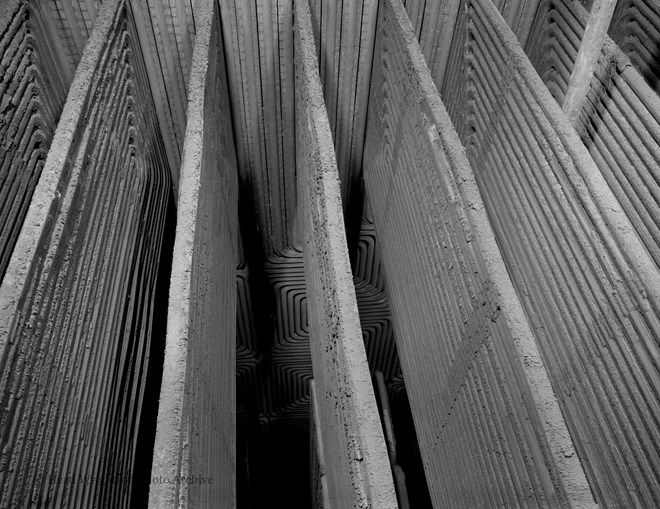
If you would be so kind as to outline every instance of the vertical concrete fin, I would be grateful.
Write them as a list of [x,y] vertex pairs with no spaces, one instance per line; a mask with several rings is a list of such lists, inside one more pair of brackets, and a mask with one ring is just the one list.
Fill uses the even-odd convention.
[[223,48],[216,0],[208,0],[197,3],[196,20],[197,30],[188,93],[187,125],[184,143],[168,314],[166,349],[149,502],[152,508],[198,506],[231,508],[235,506],[235,381],[237,218],[238,209],[237,170],[230,118]]
[[530,506],[534,504],[562,507],[595,507],[595,503],[529,323],[510,278],[461,142],[441,101],[401,0],[385,0],[380,7],[365,154],[365,182],[385,267],[398,347],[434,507]]
[[54,41],[48,29],[53,29],[53,23],[41,16],[38,8],[33,8],[28,2],[13,0],[2,3],[0,11],[0,54],[2,58],[0,65],[0,202],[0,283],[3,278],[45,161],[66,96],[66,88],[70,82],[63,79],[57,56],[52,50]]
[[365,353],[349,261],[342,209],[339,178],[330,127],[323,99],[308,0],[297,0],[294,5],[295,23],[296,105],[298,189],[303,238],[303,247],[313,369],[317,390],[330,504],[335,508],[397,508],[391,472]]
[[105,506],[124,507],[130,504],[136,447],[149,358],[162,239],[171,193],[169,169],[130,13],[122,0],[105,1],[84,50],[42,171],[0,289],[0,395],[3,410],[0,414],[0,507],[19,507],[29,502],[36,506],[75,507]]
[[[321,79],[337,160],[343,202],[347,218],[354,216],[358,221],[361,202],[360,182],[363,144],[366,122],[369,87],[378,4],[377,0],[361,0],[339,2],[320,0],[311,0],[312,25],[316,39]],[[359,228],[358,224],[347,224],[348,229]]]
[[[660,498],[658,475],[660,451],[656,437],[660,436],[660,400],[646,396],[657,393],[660,373],[658,367],[660,327],[660,273],[649,252],[649,237],[642,241],[639,224],[629,204],[622,206],[624,180],[618,182],[596,165],[603,142],[593,158],[534,68],[491,0],[465,0],[464,44],[456,58],[454,72],[464,77],[464,94],[459,103],[452,99],[453,118],[463,126],[460,133],[513,284],[520,296],[578,453],[597,502],[625,507],[658,505]],[[550,2],[546,9],[558,34],[569,23],[572,31],[581,29],[571,12],[579,6],[578,2]],[[559,82],[576,51],[552,55],[568,42],[561,40],[535,60],[545,59],[561,65],[549,70]],[[599,134],[607,134],[602,122],[610,106],[605,106],[592,117]],[[613,86],[600,95],[602,101],[624,103]],[[612,61],[600,60],[618,86],[624,86]],[[610,142],[606,148],[618,153],[617,143]],[[573,33],[568,48],[581,38]],[[657,206],[638,208],[644,214]],[[640,176],[649,171],[640,165]],[[530,50],[537,44],[531,37]],[[634,176],[634,164],[627,172]],[[606,47],[600,56],[611,52]],[[591,146],[595,141],[583,138]]]

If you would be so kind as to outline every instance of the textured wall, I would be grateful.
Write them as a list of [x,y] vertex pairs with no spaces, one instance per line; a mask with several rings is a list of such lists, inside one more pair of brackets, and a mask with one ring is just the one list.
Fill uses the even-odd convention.
[[[145,59],[145,67],[163,137],[175,188],[178,186],[178,176],[186,117],[185,112],[187,86],[194,35],[193,0],[131,0],[126,3],[135,21],[135,38]],[[48,49],[56,65],[56,69],[66,87],[70,84],[88,38],[92,31],[102,0],[23,0],[42,22],[43,35],[48,39]]]
[[0,291],[0,360],[2,405],[2,475],[0,479],[0,506],[18,507],[29,503],[59,506],[101,505],[126,506],[130,495],[133,462],[149,347],[154,295],[165,215],[171,190],[170,174],[131,18],[122,1],[112,1],[104,5],[84,53],[35,192]]
[[297,159],[301,222],[304,241],[303,251],[309,315],[311,352],[317,391],[329,500],[335,507],[397,507],[388,459],[365,354],[349,260],[342,211],[339,180],[328,119],[323,100],[308,0],[297,0],[294,5],[296,24],[295,38]]
[[0,66],[0,113],[2,117],[0,124],[0,282],[2,280],[35,188],[43,167],[65,99],[66,89],[58,74],[58,67],[49,50],[49,43],[40,14],[26,3],[19,0],[3,2],[0,11],[0,53],[2,59]]
[[[47,154],[70,86],[87,41],[92,31],[102,1],[96,0],[55,1],[9,0],[0,5],[0,52],[2,59],[0,70],[0,110],[4,120],[0,126],[0,145],[2,152],[0,164],[0,282],[4,274]],[[175,184],[178,180],[178,167],[185,123],[185,90],[190,59],[191,41],[194,36],[191,5],[185,0],[164,4],[153,1],[129,3],[134,15],[135,43],[147,57],[144,63],[149,85],[155,95],[155,107],[163,135],[168,141],[165,145]]]
[[[457,52],[451,48],[463,47],[464,42],[461,38],[463,34],[462,23],[463,17],[459,15],[462,5],[461,0],[403,0],[404,5],[437,87],[442,91],[444,84],[445,72],[451,55]],[[494,5],[501,11],[503,16],[523,45],[532,31],[532,23],[539,4],[543,0],[493,0]]]
[[628,56],[633,64],[646,80],[650,87],[660,93],[660,4],[654,0],[619,0],[610,27],[609,34],[626,56]]
[[357,236],[361,203],[360,181],[362,170],[362,154],[365,132],[370,78],[378,5],[377,0],[330,1],[322,0],[311,0],[310,5],[321,79],[335,148],[342,192],[342,201],[347,214],[348,227],[355,230],[348,232]]
[[[660,98],[613,41],[606,40],[584,105],[576,127],[585,145],[625,211],[657,267],[660,267],[660,183],[657,178],[660,161]],[[531,39],[527,52],[540,75],[558,102],[562,102],[586,21],[587,12],[577,3],[564,4],[556,1],[547,2],[537,15],[535,37]]]
[[634,215],[629,219],[600,170],[531,65],[492,3],[486,0],[465,2],[465,47],[460,49],[457,65],[447,71],[464,81],[462,102],[452,104],[453,118],[457,123],[506,264],[533,329],[572,436],[598,503],[606,507],[653,506],[658,504],[658,418],[659,411],[657,358],[660,323],[658,316],[658,270],[636,231]]
[[237,218],[238,210],[237,167],[231,127],[223,47],[216,1],[210,0],[198,5],[196,38],[189,88],[188,119],[184,146],[177,214],[177,230],[175,242],[168,314],[167,337],[149,505],[155,508],[180,506],[233,507],[235,503],[235,419],[236,285],[236,269],[238,258]]
[[591,506],[589,489],[528,323],[505,268],[461,143],[441,102],[400,0],[385,0],[380,7],[364,162],[365,181],[385,266],[398,347],[432,499],[435,507],[543,506]]
[[[239,417],[246,414],[243,393],[258,394],[253,399],[260,424],[267,435],[270,422],[284,422],[306,432],[309,421],[309,381],[312,377],[303,264],[297,214],[295,149],[297,140],[294,118],[295,92],[293,57],[294,17],[291,0],[238,1],[222,0],[220,6],[240,181],[240,206],[246,254],[240,266],[238,286],[241,316],[238,333],[238,379]],[[394,345],[379,273],[374,250],[373,232],[361,223],[360,169],[377,2],[372,1],[315,1],[312,5],[313,28],[319,44],[317,54],[322,61],[321,74],[335,138],[344,207],[349,193],[356,208],[351,215],[349,245],[362,269],[355,273],[360,309],[368,323],[363,332],[380,367],[388,377],[396,372]],[[265,318],[249,324],[248,318],[253,311]],[[340,50],[351,57],[339,59]]]
[[241,183],[256,215],[256,225],[263,233],[262,241],[267,255],[284,251],[297,243],[295,211],[295,174],[296,168],[295,151],[293,47],[293,27],[292,0],[266,0],[258,2],[231,0],[220,0],[222,26],[225,43],[229,82],[232,95],[232,108]]

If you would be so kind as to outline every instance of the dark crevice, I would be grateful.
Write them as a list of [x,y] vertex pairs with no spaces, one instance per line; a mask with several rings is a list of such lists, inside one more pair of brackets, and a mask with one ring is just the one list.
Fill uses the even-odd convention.
[[176,225],[176,209],[174,205],[174,194],[170,191],[166,213],[164,230],[159,263],[152,320],[152,334],[149,353],[149,360],[144,390],[144,395],[137,438],[133,471],[131,499],[131,507],[138,508],[147,508],[156,431],[158,410],[164,360],[169,290]]

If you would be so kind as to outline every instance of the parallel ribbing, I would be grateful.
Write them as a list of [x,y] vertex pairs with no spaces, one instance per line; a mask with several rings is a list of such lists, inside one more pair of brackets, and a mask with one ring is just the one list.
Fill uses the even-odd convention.
[[354,288],[350,268],[344,223],[338,172],[328,117],[324,105],[308,0],[294,0],[296,28],[294,36],[296,76],[296,107],[298,188],[301,205],[299,211],[303,237],[303,252],[308,303],[312,361],[317,394],[329,495],[337,507],[372,508],[397,508],[391,473],[363,343]]
[[179,167],[186,125],[186,95],[192,55],[192,42],[194,38],[191,15],[184,5],[174,0],[130,0],[128,3],[135,18],[140,42],[140,50],[144,53],[151,85],[156,101],[156,110],[165,142],[165,146],[172,171],[175,189],[178,189]]
[[651,87],[657,92],[660,92],[660,3],[654,0],[620,0],[617,5],[609,32],[610,35]]
[[[194,34],[193,14],[190,0],[128,0],[127,5],[135,19],[137,47],[146,57],[145,64],[150,86],[154,92],[156,111],[165,142],[165,148],[176,189],[178,185],[178,174],[186,120],[185,112],[186,94]],[[85,45],[94,25],[102,0],[22,0],[34,8],[43,18],[53,58],[58,64],[58,73],[62,75],[67,85],[71,82]]]
[[[463,47],[460,37],[464,34],[460,25],[462,16],[458,16],[462,3],[457,0],[404,0],[403,2],[420,45],[437,87],[441,90],[452,90],[455,84],[445,88],[444,80],[449,58],[453,52],[451,47]],[[523,45],[532,31],[532,23],[539,4],[543,0],[494,0],[495,6],[501,11],[503,16]]]
[[[577,126],[578,132],[629,217],[656,265],[660,267],[660,138],[660,98],[644,81],[637,70],[631,67],[628,59],[612,41],[607,39]],[[537,16],[537,35],[527,49],[536,68],[558,101],[562,101],[586,21],[587,12],[576,3],[567,6],[551,0]]]
[[[238,242],[237,227],[238,201],[237,168],[231,126],[223,47],[216,1],[209,0],[198,4],[197,29],[189,87],[188,117],[182,165],[168,314],[167,336],[158,420],[151,477],[159,479],[151,484],[149,506],[155,508],[188,506],[233,507],[236,501],[235,478],[236,456],[235,391],[236,321],[236,265],[238,261]],[[203,481],[189,482],[190,477]]]
[[508,269],[533,327],[565,416],[598,503],[620,507],[658,505],[660,494],[660,441],[660,373],[655,362],[660,354],[657,342],[660,332],[656,284],[658,274],[629,222],[579,139],[523,54],[506,25],[488,0],[469,0],[465,20],[467,47],[461,49],[469,99],[453,109],[463,126],[462,136]]
[[591,506],[590,493],[531,332],[500,255],[463,149],[433,84],[412,27],[399,0],[381,3],[365,154],[365,182],[383,255],[399,353],[433,503],[437,507]]
[[369,87],[378,2],[374,0],[312,0],[310,4],[312,17],[312,24],[316,41],[320,75],[334,143],[340,177],[343,205],[351,212],[360,199],[360,184],[362,156],[366,122]]
[[37,19],[24,1],[10,2],[0,25],[0,52],[2,59],[0,66],[0,113],[2,117],[0,124],[0,282],[2,280],[44,163],[65,98],[65,91],[58,77]]
[[266,0],[258,2],[231,0],[220,0],[222,28],[225,43],[229,82],[232,98],[232,110],[241,182],[250,192],[257,218],[257,226],[263,233],[265,256],[299,245],[295,222],[296,199],[295,178],[296,172],[295,149],[293,44],[293,17],[291,0]]
[[0,292],[3,305],[2,352],[0,387],[4,412],[1,419],[3,476],[0,480],[0,505],[14,507],[29,503],[62,507],[99,506],[125,507],[129,504],[133,463],[148,356],[155,287],[165,215],[171,183],[144,70],[134,39],[134,26],[121,1],[107,2],[100,14],[100,20],[85,51],[51,149]]

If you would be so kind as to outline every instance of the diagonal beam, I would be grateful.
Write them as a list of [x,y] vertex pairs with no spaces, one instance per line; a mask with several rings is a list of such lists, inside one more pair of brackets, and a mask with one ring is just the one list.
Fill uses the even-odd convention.
[[589,91],[599,56],[606,39],[613,13],[617,4],[617,0],[595,0],[593,4],[586,29],[580,46],[575,64],[572,71],[563,105],[563,110],[568,117],[572,125],[576,125],[580,113]]
[[299,211],[302,225],[304,243],[303,247],[309,312],[311,352],[317,393],[330,505],[336,508],[360,507],[391,508],[397,507],[391,472],[366,358],[350,266],[344,225],[338,172],[329,122],[323,99],[308,0],[296,0],[295,11],[296,120]]

